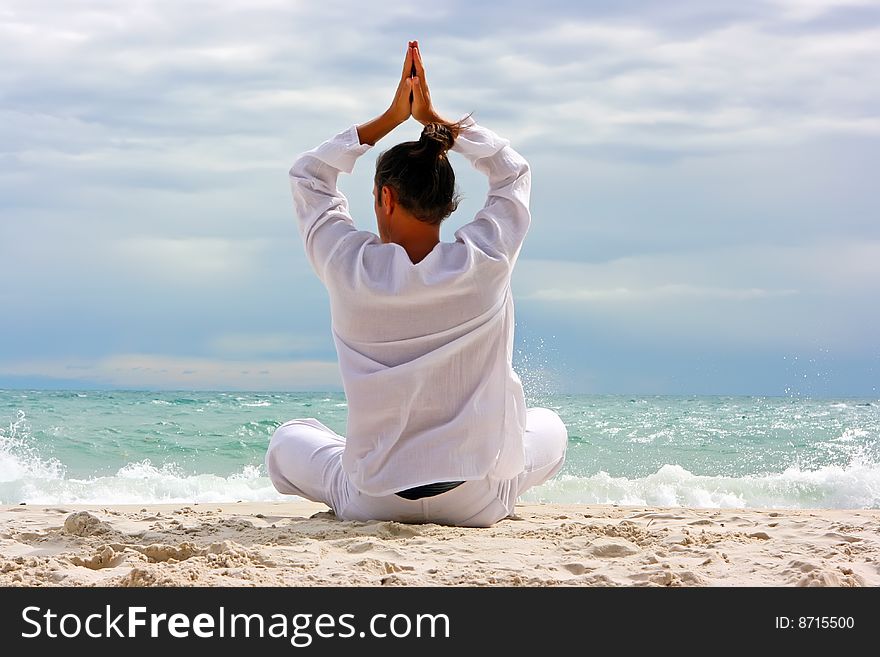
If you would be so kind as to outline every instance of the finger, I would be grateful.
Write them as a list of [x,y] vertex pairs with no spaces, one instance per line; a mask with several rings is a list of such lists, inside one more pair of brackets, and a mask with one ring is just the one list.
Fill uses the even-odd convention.
[[419,47],[416,45],[414,49],[414,62],[416,70],[416,74],[425,82],[425,73],[422,59]]
[[417,74],[420,76],[424,76],[424,66],[419,47],[415,46],[413,49],[414,58],[414,62],[416,69]]
[[410,102],[414,110],[421,105],[421,101],[420,90],[418,84],[417,77],[409,78],[410,84]]
[[403,68],[402,75],[402,79],[408,78],[411,76],[413,67],[413,48],[408,46]]
[[418,99],[420,103],[424,103],[426,100],[426,93],[424,85],[419,77],[417,76],[412,78],[412,86],[414,97]]

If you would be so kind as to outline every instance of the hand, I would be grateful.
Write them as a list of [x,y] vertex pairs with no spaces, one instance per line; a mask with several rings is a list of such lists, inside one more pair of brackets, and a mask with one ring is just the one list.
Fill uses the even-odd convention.
[[414,50],[415,41],[410,41],[408,47],[401,78],[391,105],[387,112],[390,118],[399,123],[403,123],[411,116],[412,110],[412,77]]
[[413,62],[415,70],[415,74],[412,80],[413,99],[411,113],[414,118],[424,125],[433,122],[444,122],[435,111],[432,104],[429,88],[426,80],[424,67],[417,41],[413,41],[414,47],[411,49],[413,53]]

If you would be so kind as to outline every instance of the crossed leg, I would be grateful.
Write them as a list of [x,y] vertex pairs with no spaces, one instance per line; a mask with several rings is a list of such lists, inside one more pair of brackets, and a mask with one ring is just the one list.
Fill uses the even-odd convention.
[[[342,467],[342,457],[346,440],[314,418],[292,419],[278,427],[271,438],[265,460],[270,479],[279,493],[295,495],[325,504],[339,513],[356,493]],[[564,463],[568,436],[566,428],[560,417],[550,409],[536,407],[527,409],[526,429],[523,438],[525,463],[523,472],[503,487],[503,503],[512,512],[516,498],[528,489],[543,483],[555,475]],[[388,511],[401,505],[401,499],[390,495]],[[474,500],[475,505],[485,504],[485,501]],[[435,499],[438,503],[442,495]],[[466,510],[457,510],[466,514]]]

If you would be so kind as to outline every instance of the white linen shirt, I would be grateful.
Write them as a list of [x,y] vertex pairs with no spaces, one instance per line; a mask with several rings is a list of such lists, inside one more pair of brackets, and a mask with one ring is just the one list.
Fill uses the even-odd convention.
[[489,189],[486,203],[473,220],[455,232],[455,242],[439,242],[426,257],[414,265],[403,246],[381,242],[376,233],[355,229],[346,198],[336,185],[339,172],[352,173],[357,158],[372,147],[359,142],[356,124],[297,158],[289,173],[305,254],[329,293],[332,330],[349,411],[342,465],[355,487],[367,495],[379,496],[430,483],[487,478],[513,478],[522,471],[526,409],[521,381],[513,369],[514,306],[510,287],[511,273],[530,223],[529,201],[531,177],[528,162],[503,138],[468,117],[452,148],[488,177]]

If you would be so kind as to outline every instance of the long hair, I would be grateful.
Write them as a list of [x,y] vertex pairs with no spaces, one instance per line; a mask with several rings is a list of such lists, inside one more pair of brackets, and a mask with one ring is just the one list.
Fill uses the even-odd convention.
[[399,203],[419,220],[437,226],[456,209],[461,199],[457,192],[454,172],[447,155],[468,116],[455,123],[430,123],[425,125],[418,141],[403,142],[380,154],[377,160],[374,182],[378,191],[387,185],[396,191]]

